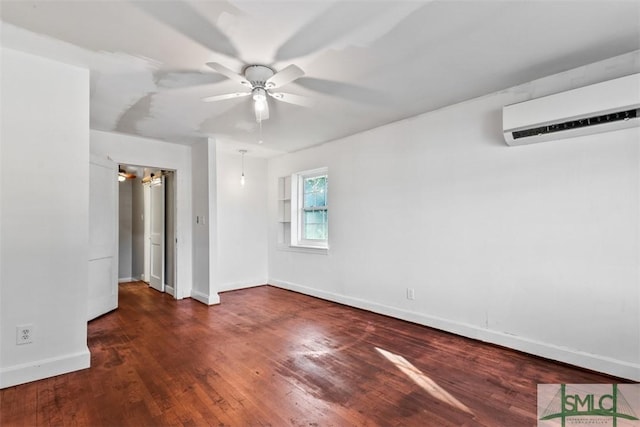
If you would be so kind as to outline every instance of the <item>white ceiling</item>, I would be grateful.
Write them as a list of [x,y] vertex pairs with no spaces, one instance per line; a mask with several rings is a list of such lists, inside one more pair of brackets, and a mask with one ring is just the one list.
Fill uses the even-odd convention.
[[[91,68],[91,128],[121,132],[188,144],[210,135],[226,144],[271,154],[298,150],[586,64],[640,49],[640,0],[560,1],[244,1],[238,0],[216,1],[1,1],[2,45]],[[203,97],[241,91],[243,87],[204,65],[212,60],[240,73],[246,64],[266,64],[277,71],[296,63],[307,75],[283,87],[282,91],[314,98],[315,105],[305,108],[269,99],[271,116],[262,126],[264,144],[258,145],[258,127],[248,97],[211,103],[201,102]]]

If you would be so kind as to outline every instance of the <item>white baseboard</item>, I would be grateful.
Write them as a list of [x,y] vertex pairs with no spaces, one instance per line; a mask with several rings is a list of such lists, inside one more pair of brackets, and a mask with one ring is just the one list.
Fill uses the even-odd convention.
[[213,305],[218,304],[220,303],[220,299],[218,294],[216,293],[213,295],[207,295],[198,291],[192,289],[191,294],[191,298],[192,298],[207,305]]
[[118,283],[122,283],[133,282],[140,280],[133,277],[126,277],[124,278],[118,278]]
[[640,363],[632,363],[615,359],[600,355],[588,353],[530,339],[483,328],[473,325],[388,306],[361,299],[324,291],[276,279],[269,279],[268,283],[274,286],[312,296],[404,320],[478,340],[510,348],[527,353],[607,374],[635,381],[640,381]]
[[165,292],[175,297],[175,288],[166,284],[165,285]]
[[246,281],[240,282],[236,282],[223,284],[218,287],[218,292],[230,291],[243,289],[260,286],[267,284],[267,281],[264,279],[260,279],[258,280]]
[[0,389],[14,386],[59,375],[88,368],[90,367],[90,354],[88,348],[78,353],[71,354],[58,357],[35,361],[7,367],[0,370]]

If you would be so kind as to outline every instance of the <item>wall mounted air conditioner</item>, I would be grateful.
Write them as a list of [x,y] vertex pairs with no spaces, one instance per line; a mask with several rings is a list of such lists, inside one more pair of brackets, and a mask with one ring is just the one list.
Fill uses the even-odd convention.
[[574,137],[584,135],[640,126],[640,74],[633,74],[628,76],[580,88],[503,107],[503,130],[505,139],[508,145],[513,146]]

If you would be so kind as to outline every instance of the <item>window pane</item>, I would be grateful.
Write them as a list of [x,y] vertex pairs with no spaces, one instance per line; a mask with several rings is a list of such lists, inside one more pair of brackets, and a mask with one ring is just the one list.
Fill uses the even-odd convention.
[[322,176],[323,177],[306,178],[305,181],[305,192],[315,192],[319,191],[325,187],[326,177]]
[[304,181],[304,191],[305,193],[309,193],[315,191],[313,190],[315,179],[313,178],[305,178]]
[[310,240],[325,240],[327,237],[326,228],[326,224],[306,224],[304,230],[304,234],[305,234],[304,238]]
[[326,219],[325,220],[326,216],[325,211],[306,211],[308,212],[304,212],[304,223],[307,224],[321,224],[325,223]]
[[322,177],[306,178],[304,180],[304,207],[325,206],[326,204],[326,194],[327,176],[320,176]]
[[315,193],[311,193],[309,194],[305,194],[304,197],[304,206],[305,208],[317,206],[315,204],[316,200],[316,196]]

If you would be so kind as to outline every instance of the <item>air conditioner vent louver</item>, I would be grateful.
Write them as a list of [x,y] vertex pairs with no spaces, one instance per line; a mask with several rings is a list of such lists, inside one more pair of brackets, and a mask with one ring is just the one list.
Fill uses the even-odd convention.
[[640,117],[640,109],[631,109],[624,111],[617,112],[591,117],[583,118],[576,120],[567,121],[525,130],[512,132],[514,140],[517,139],[563,131],[614,122],[624,120],[636,119],[636,118]]
[[567,138],[640,126],[640,74],[633,74],[628,76],[516,104],[505,106],[503,110],[503,130],[505,139],[508,145],[520,145]]

